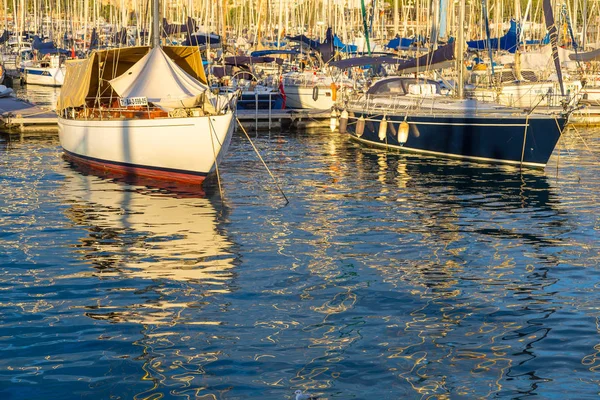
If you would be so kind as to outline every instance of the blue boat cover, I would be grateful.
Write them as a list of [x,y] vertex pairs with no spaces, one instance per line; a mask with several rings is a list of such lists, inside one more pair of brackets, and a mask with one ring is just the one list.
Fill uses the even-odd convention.
[[280,58],[263,56],[262,57],[250,56],[251,57],[245,56],[230,56],[224,58],[224,63],[228,65],[241,66],[247,66],[252,64],[269,63],[273,62],[279,65],[283,65],[283,59]]
[[419,35],[412,38],[403,38],[397,37],[389,41],[386,47],[392,49],[403,49],[412,47],[416,43],[424,43],[427,41],[423,36]]
[[545,45],[550,43],[550,36],[548,32],[545,37],[541,40],[528,40],[524,43],[527,45]]
[[359,48],[355,45],[344,44],[341,40],[337,35],[334,35],[333,41],[334,45],[334,46],[338,51],[346,53],[356,53],[358,49]]
[[40,55],[51,54],[59,54],[70,55],[72,51],[56,47],[53,41],[47,42],[43,42],[38,36],[34,36],[32,44],[32,49],[37,51]]
[[333,28],[329,27],[326,32],[326,36],[324,42],[319,45],[318,50],[324,63],[328,63],[333,60],[335,55],[334,40],[332,29]]
[[298,42],[307,45],[311,50],[318,51],[318,50],[320,43],[318,40],[313,40],[302,34],[303,35],[291,36],[287,36],[286,38],[291,41]]
[[0,37],[0,44],[2,44],[8,41],[10,35],[8,30],[5,29],[3,33]]
[[301,43],[307,45],[312,50],[320,53],[324,62],[326,63],[332,60],[336,51],[347,53],[356,53],[358,48],[356,45],[345,45],[338,36],[333,34],[331,26],[329,27],[326,32],[325,40],[321,43],[317,40],[310,39],[304,35],[291,36],[287,36],[288,40]]
[[72,51],[70,50],[65,49],[61,48],[48,48],[46,49],[42,49],[38,50],[38,54],[42,55],[49,54],[59,54],[68,56],[72,55]]
[[415,38],[403,38],[397,37],[391,40],[390,40],[386,46],[387,47],[393,49],[408,47],[409,47],[415,42]]
[[278,50],[274,49],[272,50],[260,50],[251,52],[250,56],[255,57],[260,57],[279,54],[280,55],[295,55],[300,54],[300,52],[296,50]]
[[330,65],[343,69],[359,66],[375,65],[388,64],[397,66],[397,71],[404,70],[421,66],[424,68],[428,65],[435,65],[447,61],[455,60],[455,41],[452,41],[432,52],[421,56],[417,58],[405,59],[400,59],[396,57],[385,56],[381,57],[359,57],[346,59],[330,63]]
[[38,36],[34,36],[32,44],[32,49],[37,51],[40,55],[51,54],[59,54],[70,55],[71,51],[69,50],[58,48],[55,45],[53,41],[47,42],[43,42]]
[[42,42],[42,40],[36,34],[33,39],[31,47],[35,50],[50,49],[56,48],[56,47],[53,41],[47,42]]
[[162,31],[162,37],[165,37],[169,35],[173,35],[185,33],[194,33],[196,30],[196,22],[189,16],[185,24],[169,24],[166,18],[163,18]]
[[221,42],[221,36],[214,34],[210,34],[200,33],[196,34],[188,35],[187,39],[181,44],[184,46],[197,46],[209,44],[212,45],[219,45]]
[[[520,35],[520,26],[515,20],[511,20],[509,29],[503,37],[499,38],[493,38],[489,40],[491,48],[496,49],[505,50],[511,53],[515,53],[518,47],[518,38]],[[487,39],[481,39],[483,40],[469,41],[467,42],[469,50],[487,50]]]

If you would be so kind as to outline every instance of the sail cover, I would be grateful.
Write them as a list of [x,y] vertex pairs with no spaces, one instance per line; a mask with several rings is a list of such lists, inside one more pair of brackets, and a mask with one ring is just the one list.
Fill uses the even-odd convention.
[[561,92],[561,95],[564,95],[564,88],[561,69],[557,43],[558,41],[558,30],[555,23],[553,15],[552,5],[550,0],[543,0],[543,4],[544,16],[547,30],[549,32],[551,48],[552,58],[554,62]]
[[92,74],[94,57],[84,59],[66,60],[66,76],[58,98],[56,107],[58,111],[62,110],[69,107],[78,107],[84,104],[90,87],[90,82]]
[[166,110],[177,108],[193,107],[199,105],[208,87],[188,74],[166,55],[162,48],[158,47],[152,49],[141,59],[124,73],[116,78],[109,81],[116,93],[123,98],[136,97],[146,97],[149,101]]
[[420,71],[427,69],[439,69],[451,66],[456,58],[456,42],[453,41],[445,45],[441,46],[433,52],[423,55],[417,58],[413,58],[406,60],[395,57],[386,56],[378,57],[367,56],[363,57],[350,58],[330,63],[330,65],[342,69],[360,66],[388,64],[396,66],[396,71],[400,71],[410,73]]
[[569,55],[570,60],[582,62],[599,61],[600,59],[600,49],[597,49],[592,51],[584,53],[572,54]]
[[520,25],[514,20],[510,20],[510,28],[506,34],[499,38],[486,39],[470,41],[467,42],[469,50],[485,50],[490,48],[495,49],[506,50],[514,54],[518,47],[518,39],[520,35]]
[[[533,51],[522,52],[520,56],[521,68],[527,70],[547,71],[550,67],[554,68],[553,63],[552,46],[547,45]],[[575,52],[558,47],[556,50],[560,62],[566,62],[573,58]],[[506,64],[514,62],[514,56],[504,56],[499,58],[500,62]]]

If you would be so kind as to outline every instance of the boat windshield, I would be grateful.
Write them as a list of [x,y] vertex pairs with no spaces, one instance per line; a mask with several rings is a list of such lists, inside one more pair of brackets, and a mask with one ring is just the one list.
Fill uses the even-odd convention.
[[425,94],[423,88],[427,88],[427,94],[440,94],[441,91],[439,83],[433,80],[403,77],[393,77],[395,78],[383,79],[375,83],[368,89],[367,94],[377,96],[388,96],[414,94],[415,92],[414,88],[420,88],[419,93]]

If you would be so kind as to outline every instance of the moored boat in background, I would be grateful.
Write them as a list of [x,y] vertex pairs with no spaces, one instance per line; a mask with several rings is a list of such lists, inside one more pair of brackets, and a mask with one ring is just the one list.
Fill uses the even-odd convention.
[[20,64],[20,74],[22,82],[26,84],[31,84],[47,86],[63,86],[65,75],[65,68],[63,60],[59,54],[53,54],[43,58],[40,60],[28,60]]
[[350,82],[335,79],[329,75],[321,71],[307,71],[301,72],[293,71],[283,75],[283,87],[285,92],[287,108],[298,109],[330,110],[335,104],[337,100],[337,92],[344,86],[352,87]]

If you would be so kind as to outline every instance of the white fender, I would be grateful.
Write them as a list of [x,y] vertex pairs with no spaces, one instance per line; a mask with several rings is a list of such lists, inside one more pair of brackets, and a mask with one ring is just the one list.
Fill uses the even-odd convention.
[[384,116],[380,123],[378,135],[380,140],[383,141],[386,139],[387,133],[387,120]]
[[403,144],[407,142],[409,131],[409,124],[405,121],[404,121],[400,123],[398,131],[398,143]]
[[347,129],[347,125],[349,116],[348,112],[344,109],[341,113],[339,121],[339,132],[342,133],[346,133]]
[[356,134],[359,138],[360,137],[363,135],[365,126],[365,118],[361,115],[357,121],[356,126]]

